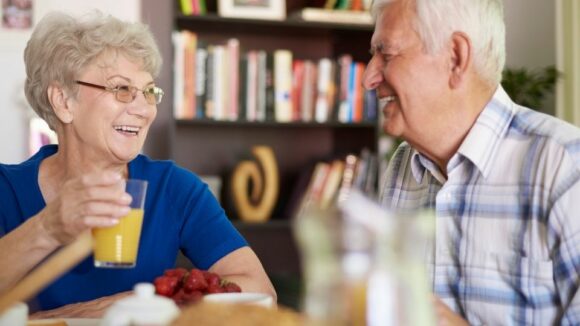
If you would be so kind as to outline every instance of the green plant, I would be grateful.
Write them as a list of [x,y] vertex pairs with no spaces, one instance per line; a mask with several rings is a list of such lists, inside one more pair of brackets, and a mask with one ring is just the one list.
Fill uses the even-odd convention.
[[502,85],[513,101],[524,106],[535,109],[539,109],[542,105],[543,100],[547,94],[553,91],[560,74],[554,66],[548,66],[544,68],[535,70],[524,68],[513,69],[507,68],[503,71]]

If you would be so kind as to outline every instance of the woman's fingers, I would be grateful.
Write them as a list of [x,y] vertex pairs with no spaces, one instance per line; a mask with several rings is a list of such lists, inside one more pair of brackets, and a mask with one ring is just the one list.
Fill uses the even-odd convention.
[[84,230],[97,227],[109,227],[117,224],[119,219],[128,214],[130,210],[131,196],[125,192],[125,182],[119,174],[106,172],[88,174],[76,179],[70,180],[64,184],[55,200],[48,204],[43,215],[43,224],[48,232],[56,240],[62,244],[68,243]]

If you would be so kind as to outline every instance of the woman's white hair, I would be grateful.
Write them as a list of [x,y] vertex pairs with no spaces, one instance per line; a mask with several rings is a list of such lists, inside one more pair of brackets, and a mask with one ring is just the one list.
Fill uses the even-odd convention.
[[104,53],[123,54],[129,59],[140,63],[143,70],[156,77],[160,70],[162,62],[161,56],[152,34],[145,24],[126,22],[98,11],[94,11],[77,19],[67,14],[60,12],[54,12],[47,15],[40,20],[34,30],[24,52],[24,58],[26,69],[25,94],[29,103],[38,115],[45,120],[52,129],[56,130],[58,120],[50,104],[47,92],[49,85],[55,83],[74,93],[78,88],[75,81],[85,68]]
[[500,83],[505,61],[505,29],[502,0],[374,0],[371,11],[375,21],[384,8],[395,1],[407,1],[414,6],[416,14],[414,22],[414,27],[422,41],[427,52],[433,54],[440,50],[454,32],[461,31],[465,33],[470,37],[473,48],[473,63],[480,76],[491,86],[495,86]]

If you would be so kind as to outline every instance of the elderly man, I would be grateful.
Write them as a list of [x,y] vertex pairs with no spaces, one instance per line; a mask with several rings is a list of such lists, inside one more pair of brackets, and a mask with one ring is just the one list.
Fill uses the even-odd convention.
[[364,87],[377,90],[385,117],[384,131],[405,140],[392,158],[381,197],[383,204],[396,209],[432,208],[436,214],[436,233],[433,247],[426,256],[429,275],[436,299],[439,321],[448,324],[523,325],[580,324],[580,297],[578,293],[580,262],[580,130],[564,122],[513,103],[499,84],[505,59],[505,32],[501,0],[376,0],[372,8],[376,23],[371,43],[372,56],[364,76]]

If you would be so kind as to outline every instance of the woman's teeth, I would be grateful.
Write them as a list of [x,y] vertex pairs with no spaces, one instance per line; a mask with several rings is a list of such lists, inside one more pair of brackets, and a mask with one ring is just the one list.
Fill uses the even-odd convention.
[[391,102],[396,100],[398,98],[395,96],[387,96],[379,99],[379,104],[381,108],[386,106],[387,105]]
[[119,132],[132,134],[137,135],[140,129],[139,127],[130,126],[126,126],[125,125],[121,126],[114,126],[114,129]]

